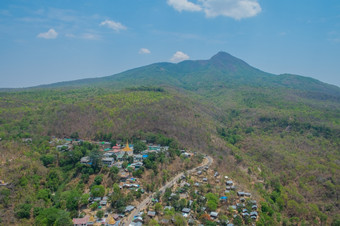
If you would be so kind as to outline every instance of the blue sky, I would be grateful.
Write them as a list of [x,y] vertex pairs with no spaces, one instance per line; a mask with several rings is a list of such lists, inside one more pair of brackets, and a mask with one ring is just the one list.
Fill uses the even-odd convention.
[[0,0],[0,87],[24,87],[85,78],[106,76],[137,67],[157,62],[176,62],[187,59],[208,59],[219,51],[225,51],[262,70],[276,74],[291,73],[312,77],[322,81],[340,86],[340,0],[298,0],[177,0],[80,0],[75,1],[63,0]]

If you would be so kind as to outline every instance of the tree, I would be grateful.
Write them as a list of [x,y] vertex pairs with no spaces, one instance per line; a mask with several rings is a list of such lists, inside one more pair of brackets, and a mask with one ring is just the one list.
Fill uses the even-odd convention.
[[22,219],[20,218],[25,218],[29,219],[30,217],[30,212],[32,208],[32,205],[31,204],[23,203],[25,204],[20,204],[15,207],[15,214],[17,218]]
[[110,169],[110,174],[117,175],[119,172],[119,168],[115,166],[112,166]]
[[92,185],[91,191],[91,195],[94,197],[103,197],[105,194],[105,189],[103,185],[94,185],[93,187]]
[[136,141],[134,144],[134,149],[133,147],[134,151],[133,149],[134,154],[138,154],[147,149],[147,145],[143,142],[139,141]]
[[155,211],[158,213],[160,213],[163,208],[163,207],[160,203],[156,203],[154,207]]
[[90,208],[93,210],[96,210],[98,207],[98,203],[97,202],[93,202],[95,203],[91,204]]
[[40,189],[39,191],[38,189],[37,196],[38,199],[42,199],[46,202],[49,198],[49,190],[47,189]]
[[94,182],[96,185],[100,185],[103,179],[103,175],[101,174],[99,175],[98,175],[95,177]]
[[68,212],[67,212],[63,210],[59,209],[52,207],[54,208],[50,208],[42,209],[39,213],[39,214],[35,219],[35,225],[48,226],[71,226],[73,225]]
[[187,225],[186,220],[183,216],[179,215],[176,215],[174,218],[174,224],[177,226],[185,226]]
[[155,219],[151,219],[148,225],[151,226],[159,226],[159,224],[157,220]]
[[123,167],[124,169],[127,168],[128,164],[128,162],[124,161],[122,165],[122,169]]
[[78,140],[79,139],[79,135],[78,132],[73,132],[70,136],[71,139],[75,139]]
[[104,216],[104,212],[102,210],[98,210],[100,211],[97,211],[96,216],[100,219]]
[[55,161],[55,155],[49,154],[45,154],[47,155],[43,155],[40,159],[43,163],[44,166],[47,166],[51,164]]
[[212,200],[208,200],[207,203],[207,208],[211,211],[215,211],[217,208],[217,203]]
[[87,205],[89,202],[90,195],[87,193],[86,193],[82,195],[80,199],[80,204],[83,205]]

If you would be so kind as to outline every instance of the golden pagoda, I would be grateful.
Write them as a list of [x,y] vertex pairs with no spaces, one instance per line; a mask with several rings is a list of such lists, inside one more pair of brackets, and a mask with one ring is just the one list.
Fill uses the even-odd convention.
[[93,222],[94,223],[95,222],[95,218],[91,215],[89,219],[89,222]]
[[131,151],[133,150],[129,147],[128,139],[124,148],[122,150],[126,152]]
[[114,225],[116,222],[111,215],[108,220],[108,225]]

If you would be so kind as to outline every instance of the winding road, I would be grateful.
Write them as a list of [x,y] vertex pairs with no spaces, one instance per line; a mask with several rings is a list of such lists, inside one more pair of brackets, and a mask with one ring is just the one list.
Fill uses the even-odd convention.
[[[210,156],[206,156],[202,164],[192,169],[188,170],[176,175],[173,179],[168,182],[158,190],[163,194],[167,187],[168,188],[172,186],[176,183],[179,178],[183,176],[185,172],[188,174],[190,174],[197,170],[197,169],[206,167],[206,166],[210,167],[213,162],[213,160]],[[148,205],[151,201],[152,196],[153,196],[157,193],[155,192],[151,195],[150,195],[146,198],[130,213],[128,217],[123,220],[121,224],[123,226],[129,226],[133,220],[135,215],[136,215]]]

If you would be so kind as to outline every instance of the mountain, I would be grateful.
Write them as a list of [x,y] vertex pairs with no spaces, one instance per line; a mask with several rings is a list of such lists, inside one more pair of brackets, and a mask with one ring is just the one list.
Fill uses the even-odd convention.
[[225,52],[219,52],[208,60],[187,60],[176,64],[170,63],[157,63],[126,71],[121,73],[106,77],[78,80],[67,82],[63,82],[47,85],[39,86],[40,88],[63,87],[98,86],[106,87],[123,88],[130,86],[151,85],[177,86],[186,89],[197,89],[209,86],[217,86],[232,87],[245,85],[249,85],[255,87],[282,87],[303,90],[313,90],[327,94],[339,96],[339,87],[323,83],[315,79],[289,74],[275,75],[264,72],[251,66],[245,62]]
[[[47,136],[67,137],[76,132],[83,139],[93,139],[104,134],[110,134],[117,139],[130,139],[142,136],[146,133],[161,134],[178,141],[182,147],[212,155],[215,159],[215,168],[239,182],[238,186],[251,192],[262,200],[261,205],[259,225],[298,224],[315,225],[339,222],[338,210],[339,202],[337,197],[340,184],[339,152],[340,142],[340,88],[311,78],[288,74],[276,75],[264,72],[225,52],[220,52],[208,60],[189,60],[178,63],[157,63],[119,73],[111,76],[58,83],[29,88],[0,92],[0,147],[7,159],[15,159],[19,156],[27,156],[30,160],[35,161],[48,152],[42,146],[28,152],[20,142],[22,137],[31,137],[38,143]],[[10,161],[3,174],[14,179],[20,167],[26,166]],[[19,194],[13,200],[23,200]],[[8,208],[9,214],[13,213],[13,208]]]

